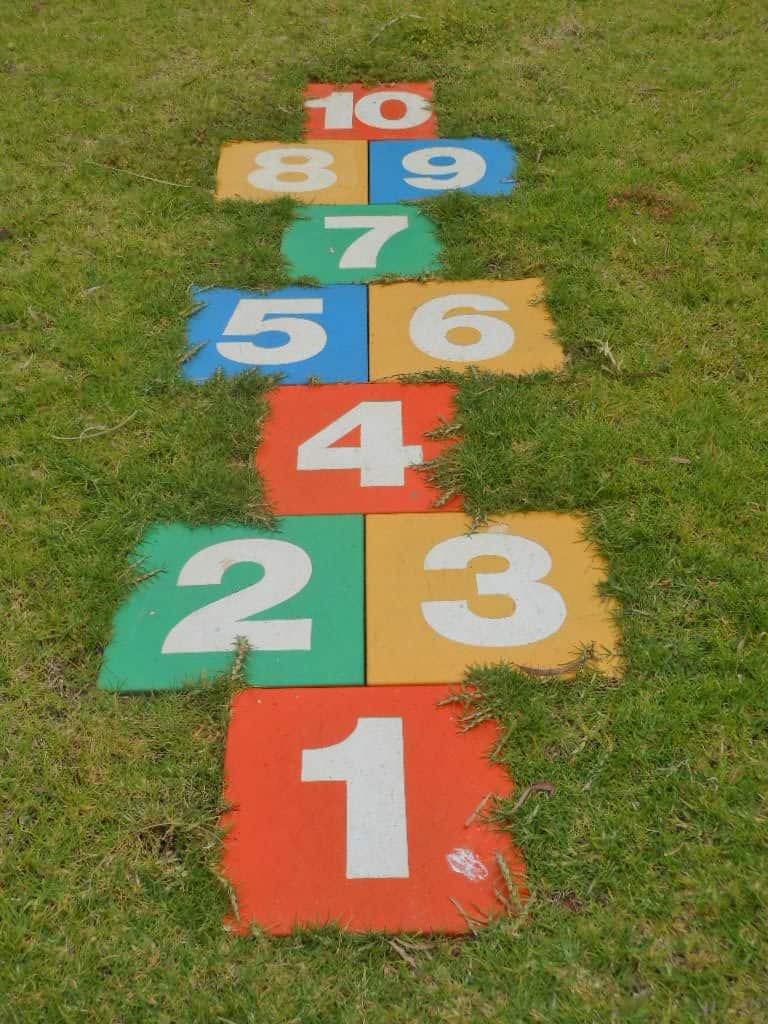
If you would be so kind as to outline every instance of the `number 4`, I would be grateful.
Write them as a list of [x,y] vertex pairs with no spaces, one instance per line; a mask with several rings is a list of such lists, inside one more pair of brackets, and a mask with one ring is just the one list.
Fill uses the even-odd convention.
[[[404,445],[402,401],[365,401],[359,403],[298,446],[297,470],[321,470],[360,469],[360,487],[381,486],[403,486],[405,482],[404,472],[407,467],[422,464],[423,450],[421,445]],[[356,428],[360,429],[360,446],[333,446]]]

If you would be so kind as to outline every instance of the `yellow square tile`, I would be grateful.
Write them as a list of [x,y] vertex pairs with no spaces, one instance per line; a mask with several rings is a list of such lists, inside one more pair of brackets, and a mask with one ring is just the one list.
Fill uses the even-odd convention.
[[554,325],[543,300],[543,281],[532,278],[512,281],[488,280],[384,284],[372,285],[369,290],[370,314],[370,375],[372,380],[444,366],[459,370],[473,363],[485,370],[518,374],[560,369],[564,361],[562,348],[551,335]]
[[301,143],[236,141],[224,144],[221,149],[217,173],[215,198],[240,198],[263,203],[288,194],[303,203],[326,203],[335,204],[368,203],[368,164],[367,141],[322,141],[307,144]]
[[583,537],[585,517],[552,512],[509,514],[469,533],[471,523],[464,515],[452,513],[366,516],[367,685],[416,683],[461,682],[468,665],[502,660],[537,669],[567,666],[577,658],[584,645],[594,645],[595,656],[605,672],[620,672],[619,635],[613,619],[613,605],[598,595],[598,584],[605,579],[606,567],[593,545]]

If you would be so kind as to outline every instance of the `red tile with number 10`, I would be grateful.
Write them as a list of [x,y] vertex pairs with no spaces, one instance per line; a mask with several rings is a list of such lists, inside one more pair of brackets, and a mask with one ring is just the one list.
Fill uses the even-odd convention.
[[[427,438],[427,433],[453,417],[453,398],[457,388],[447,384],[406,384],[383,382],[278,387],[269,394],[270,410],[263,427],[262,442],[256,454],[256,465],[266,482],[268,497],[278,515],[314,513],[418,512],[432,509],[440,493],[431,486],[422,466],[442,452],[451,440]],[[458,497],[440,506],[445,510],[460,507]]]
[[305,139],[379,139],[432,138],[437,136],[436,118],[432,109],[432,82],[395,82],[372,86],[366,86],[360,83],[335,84],[329,83],[310,83],[304,91],[304,103],[306,114]]
[[468,731],[459,732],[459,705],[437,703],[451,693],[445,685],[416,687],[247,690],[234,696],[225,759],[225,800],[232,809],[224,815],[225,836],[222,869],[236,896],[237,918],[227,923],[240,932],[255,924],[274,934],[285,934],[297,926],[335,922],[347,929],[460,933],[469,930],[464,913],[480,918],[502,914],[507,886],[499,861],[502,857],[517,892],[508,894],[513,905],[526,898],[521,855],[508,833],[497,831],[483,820],[493,795],[510,796],[513,784],[504,770],[487,759],[488,750],[499,740],[498,726],[488,721]]

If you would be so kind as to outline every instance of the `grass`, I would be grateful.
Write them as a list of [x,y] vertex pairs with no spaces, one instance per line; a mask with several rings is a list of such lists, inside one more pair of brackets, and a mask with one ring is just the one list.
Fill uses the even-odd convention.
[[[390,2],[179,4],[6,4],[1,51],[6,201],[1,217],[0,604],[2,608],[0,989],[7,1022],[240,1022],[314,1024],[437,1022],[763,1022],[766,1018],[766,636],[766,205],[765,10],[761,3],[542,0],[526,7],[490,0],[450,6],[430,0],[409,16]],[[131,586],[127,555],[150,522],[249,520],[264,514],[260,486],[248,468],[266,383],[252,376],[195,387],[178,380],[188,285],[271,286],[285,281],[277,251],[292,205],[213,205],[210,194],[219,145],[228,138],[297,138],[301,87],[308,76],[337,80],[435,78],[442,134],[492,134],[511,138],[520,149],[520,189],[507,200],[447,196],[430,204],[445,244],[447,277],[542,275],[570,362],[563,375],[516,381],[470,376],[462,382],[457,413],[466,433],[439,478],[461,486],[472,514],[531,508],[583,509],[610,564],[609,590],[619,599],[628,671],[618,686],[583,674],[572,684],[521,677],[501,666],[477,670],[483,698],[510,731],[503,755],[520,785],[546,778],[556,792],[534,794],[508,819],[527,857],[535,896],[528,921],[501,921],[472,940],[417,940],[411,966],[384,938],[325,929],[281,940],[230,937],[219,926],[227,897],[213,873],[227,687],[135,700],[96,692],[93,683],[113,611]]]

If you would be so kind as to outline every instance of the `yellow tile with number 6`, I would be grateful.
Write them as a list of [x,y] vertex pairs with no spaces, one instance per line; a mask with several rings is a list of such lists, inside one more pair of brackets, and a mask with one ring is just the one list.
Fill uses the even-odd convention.
[[368,203],[368,154],[366,141],[324,141],[310,144],[273,141],[237,141],[222,145],[217,173],[216,199],[237,198],[264,203],[288,194],[302,203],[320,203],[335,204]]
[[517,375],[561,368],[564,361],[563,349],[552,335],[554,325],[543,299],[543,282],[538,278],[517,280],[428,281],[372,285],[369,292],[371,380],[445,366],[460,371],[471,364],[488,371]]
[[445,513],[366,516],[367,684],[460,682],[470,665],[504,660],[531,669],[573,672],[588,649],[604,672],[620,672],[619,641],[612,603],[601,597],[597,589],[606,576],[606,565],[584,534],[583,516],[546,512],[507,515],[471,532],[471,522],[462,514]]

